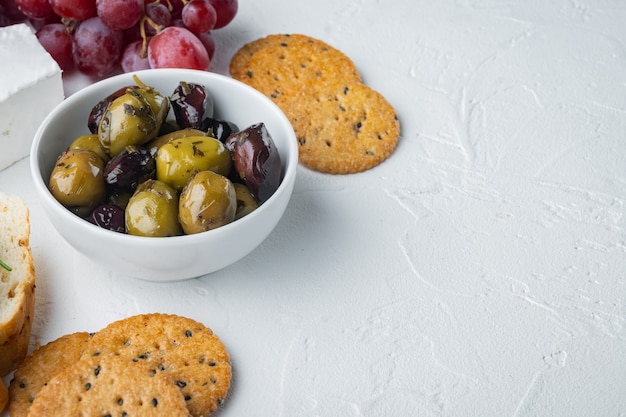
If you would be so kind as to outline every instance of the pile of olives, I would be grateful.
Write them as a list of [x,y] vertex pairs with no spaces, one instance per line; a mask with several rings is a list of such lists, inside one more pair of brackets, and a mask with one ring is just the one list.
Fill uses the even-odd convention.
[[94,106],[87,121],[88,133],[75,139],[58,158],[49,179],[49,188],[54,197],[72,212],[94,224],[109,230],[141,236],[160,237],[199,233],[225,225],[250,213],[269,198],[279,186],[282,172],[280,156],[271,136],[262,122],[241,130],[232,122],[214,118],[214,103],[211,94],[203,85],[181,82],[168,97],[134,77],[136,85],[126,86],[110,94]]

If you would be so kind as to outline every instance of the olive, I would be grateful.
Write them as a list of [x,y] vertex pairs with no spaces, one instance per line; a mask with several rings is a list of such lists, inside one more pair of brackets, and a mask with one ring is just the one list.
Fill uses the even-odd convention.
[[204,86],[197,84],[184,82],[180,82],[170,97],[171,105],[176,121],[181,128],[192,128],[206,131],[209,127],[208,123],[213,116],[214,106],[213,99],[211,95]]
[[123,150],[126,146],[133,145],[140,145],[147,142],[157,136],[158,130],[157,121],[151,106],[147,102],[145,98],[134,89],[128,89],[126,93],[113,101],[109,106],[102,118],[99,126],[98,133],[102,146],[106,149],[110,156],[114,156]]
[[103,204],[95,208],[90,215],[87,220],[91,223],[105,229],[121,233],[125,233],[125,216],[124,209],[114,204]]
[[97,134],[99,125],[101,119],[108,107],[111,102],[124,94],[128,88],[135,88],[132,86],[126,86],[117,90],[98,102],[92,109],[89,116],[87,125],[89,130],[92,134]]
[[176,123],[174,120],[173,120],[166,119],[163,124],[162,124],[158,135],[164,135],[181,129],[180,128]]
[[86,135],[82,135],[78,137],[69,145],[68,149],[81,149],[88,150],[94,152],[103,159],[106,163],[110,158],[107,152],[102,146],[100,142],[97,134],[88,134]]
[[232,152],[234,168],[260,204],[267,200],[277,189],[281,180],[281,159],[273,140],[263,123],[258,123],[238,132],[232,134],[225,142],[226,148]]
[[150,154],[148,150],[140,146],[128,146],[115,156],[106,164],[104,172],[104,177],[107,184],[110,188],[118,190],[133,190],[141,183],[148,179],[154,179],[156,171],[156,164],[154,156]]
[[223,142],[233,133],[239,130],[237,126],[233,122],[222,120],[210,119],[208,129],[209,135]]
[[210,170],[222,175],[227,175],[231,169],[232,161],[230,153],[221,142],[214,138],[206,136],[189,136],[170,141],[159,148],[156,158],[156,178],[170,185],[180,191],[196,172]]
[[125,224],[127,233],[132,235],[154,237],[161,237],[174,236],[182,234],[181,226],[178,220],[178,195],[175,189],[165,183],[155,180],[149,180],[139,185],[135,192],[128,202],[125,213]]
[[107,201],[109,204],[113,204],[124,209],[127,207],[128,203],[134,192],[134,190],[116,190],[108,194]]
[[212,171],[200,171],[193,176],[181,192],[179,203],[179,219],[185,234],[193,234],[217,228],[233,221],[235,217],[237,205],[236,192],[232,182],[225,177]]
[[159,148],[164,144],[176,139],[191,136],[208,136],[207,132],[202,131],[197,129],[185,128],[186,129],[181,129],[161,135],[150,141],[146,146],[153,155],[155,155]]
[[59,156],[51,173],[49,181],[49,188],[53,196],[63,205],[78,213],[80,208],[91,210],[104,200],[106,193],[106,188],[103,174],[105,162],[94,152],[85,150],[74,149],[65,151]]
[[159,131],[165,121],[170,109],[170,99],[159,92],[159,91],[145,84],[134,74],[133,78],[138,86],[137,93],[144,97],[149,105],[150,105],[157,121],[158,129]]
[[235,219],[239,219],[245,216],[253,211],[258,208],[258,204],[256,200],[246,185],[239,183],[234,183],[235,190],[236,194],[237,206],[235,217]]
[[129,145],[141,145],[153,139],[157,136],[170,108],[169,99],[153,88],[145,85],[134,75],[134,79],[138,86],[134,88],[127,88],[124,94],[114,99],[108,106],[101,119],[98,129],[99,138],[103,146],[110,156],[114,156]]

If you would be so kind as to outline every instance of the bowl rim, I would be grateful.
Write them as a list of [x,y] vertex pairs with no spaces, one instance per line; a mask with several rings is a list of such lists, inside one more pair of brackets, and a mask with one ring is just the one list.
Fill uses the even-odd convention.
[[[253,222],[267,210],[272,210],[272,203],[277,200],[285,193],[291,193],[294,185],[298,163],[298,155],[297,138],[290,122],[282,110],[269,98],[249,85],[224,75],[205,71],[171,68],[149,69],[119,74],[96,82],[75,92],[60,103],[47,115],[37,129],[31,145],[30,160],[30,174],[40,198],[46,201],[46,205],[76,228],[85,227],[96,236],[108,240],[121,240],[130,243],[135,242],[156,247],[169,246],[173,244],[194,244],[203,242],[207,235],[217,238],[221,235],[229,233],[231,229],[244,229],[248,223]],[[175,75],[179,78],[191,72],[195,76],[199,76],[243,90],[270,107],[287,129],[289,138],[285,141],[287,151],[280,154],[283,167],[280,185],[271,197],[250,214],[220,227],[205,232],[160,238],[131,235],[108,230],[97,226],[74,214],[54,198],[44,180],[40,164],[39,152],[43,134],[52,120],[72,106],[76,102],[90,95],[92,91],[108,84],[114,85],[121,80],[132,79],[133,75],[137,75],[141,79],[142,74],[163,74],[169,76]]]

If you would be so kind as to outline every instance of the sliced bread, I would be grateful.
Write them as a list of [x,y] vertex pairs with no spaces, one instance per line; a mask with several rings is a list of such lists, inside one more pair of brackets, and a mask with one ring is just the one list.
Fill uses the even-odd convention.
[[18,196],[10,196],[0,193],[0,259],[2,263],[0,267],[0,376],[7,375],[17,367],[25,357],[28,351],[35,305],[35,272],[30,243],[30,220],[28,207],[23,199]]

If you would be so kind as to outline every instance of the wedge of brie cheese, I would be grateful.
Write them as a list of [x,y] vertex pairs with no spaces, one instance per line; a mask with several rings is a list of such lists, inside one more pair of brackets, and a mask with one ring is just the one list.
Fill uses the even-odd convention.
[[39,43],[31,28],[25,24],[17,24],[0,28],[0,171],[29,155],[33,138],[38,127],[51,110],[64,99],[63,85],[60,67]]

